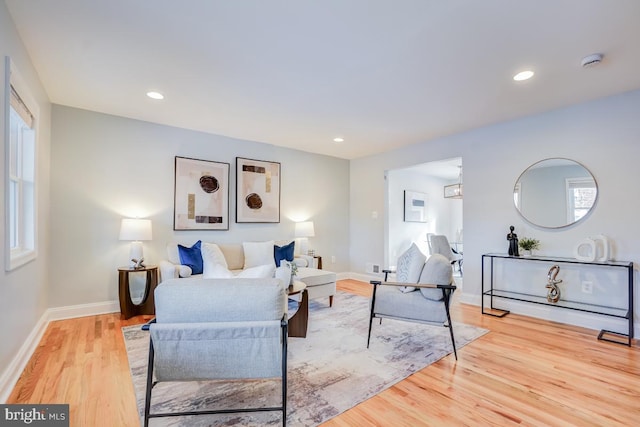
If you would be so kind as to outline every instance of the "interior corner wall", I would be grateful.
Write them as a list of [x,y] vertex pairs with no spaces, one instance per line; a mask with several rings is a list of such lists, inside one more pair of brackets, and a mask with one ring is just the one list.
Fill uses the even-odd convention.
[[4,2],[0,2],[0,57],[2,61],[2,83],[0,89],[0,132],[3,148],[5,136],[4,81],[4,58],[8,56],[29,88],[30,93],[39,107],[39,114],[37,122],[37,173],[37,194],[36,203],[38,220],[37,225],[37,259],[11,271],[5,271],[5,229],[4,225],[5,211],[5,149],[0,150],[0,174],[3,183],[0,187],[0,210],[2,214],[3,222],[0,226],[0,261],[3,265],[0,269],[0,325],[0,378],[0,393],[5,385],[6,376],[14,373],[3,370],[10,370],[27,338],[35,329],[47,308],[48,273],[49,257],[49,194],[50,122],[51,106],[26,50],[21,41]]
[[[286,239],[294,237],[294,221],[314,220],[315,236],[309,239],[309,246],[322,256],[324,269],[340,272],[348,271],[349,221],[349,161],[260,143],[166,126],[78,109],[53,105],[51,186],[52,190],[52,243],[55,249],[52,253],[50,307],[61,307],[118,300],[117,267],[128,264],[129,242],[118,240],[121,217],[139,216],[152,219],[153,241],[144,242],[144,256],[148,264],[157,264],[166,257],[166,245],[172,241],[191,246],[195,241],[229,243]],[[230,163],[229,231],[173,231],[174,169],[175,156]],[[281,162],[281,223],[261,224],[235,224],[235,157]],[[335,256],[336,262],[331,264],[331,256]]]
[[[633,193],[634,183],[640,182],[640,169],[636,166],[640,155],[640,90],[601,99],[421,143],[377,155],[351,161],[351,238],[350,255],[352,272],[362,272],[366,262],[382,261],[384,254],[384,230],[382,217],[372,218],[371,211],[384,212],[385,171],[460,156],[464,165],[464,280],[463,299],[480,304],[481,289],[481,255],[490,252],[506,253],[507,247],[506,235],[511,224],[520,236],[535,237],[541,241],[540,255],[572,257],[575,244],[583,238],[602,233],[613,241],[615,259],[640,263],[640,223],[637,219],[640,201]],[[585,220],[567,228],[545,229],[529,224],[518,214],[513,203],[513,186],[521,172],[536,161],[553,157],[563,157],[578,161],[589,169],[597,181],[599,192],[595,209]],[[532,304],[520,304],[516,312],[597,328],[603,320],[587,314],[579,316],[577,312],[550,308],[536,311]],[[617,288],[622,292],[626,284],[602,284],[610,293],[603,293],[602,304]],[[546,285],[546,270],[536,273],[540,287]],[[640,299],[636,298],[635,313],[640,313]],[[575,283],[564,283],[565,288],[579,286]]]

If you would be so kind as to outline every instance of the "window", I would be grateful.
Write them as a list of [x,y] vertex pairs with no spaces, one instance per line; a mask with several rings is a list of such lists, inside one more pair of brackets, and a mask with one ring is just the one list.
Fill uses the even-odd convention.
[[5,135],[6,153],[6,241],[5,245],[7,257],[5,266],[6,270],[11,270],[36,258],[36,117],[33,112],[34,108],[29,106],[35,103],[24,100],[31,99],[22,81],[11,66],[10,60],[7,59],[6,68],[10,77],[5,85],[5,94],[10,100],[4,104],[8,107],[5,118],[7,131]]
[[568,223],[572,223],[582,218],[590,209],[593,205],[595,201],[597,193],[597,188],[594,179],[590,178],[569,178],[566,180],[567,190],[567,203],[568,207],[567,214]]

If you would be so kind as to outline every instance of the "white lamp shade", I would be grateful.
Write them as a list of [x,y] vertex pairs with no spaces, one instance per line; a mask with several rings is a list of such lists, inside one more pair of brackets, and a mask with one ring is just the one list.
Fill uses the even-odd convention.
[[122,219],[119,240],[136,241],[141,241],[152,240],[152,224],[150,219],[134,219],[126,218]]
[[299,222],[295,224],[295,238],[310,237],[315,237],[314,228],[314,223],[311,221],[307,221],[305,222]]

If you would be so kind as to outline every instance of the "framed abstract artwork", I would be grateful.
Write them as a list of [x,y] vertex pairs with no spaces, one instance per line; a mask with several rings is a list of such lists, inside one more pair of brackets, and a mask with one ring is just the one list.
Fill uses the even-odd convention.
[[281,166],[278,162],[256,160],[236,157],[236,223],[280,223],[280,200]]
[[226,163],[181,157],[175,156],[174,204],[174,230],[229,230],[229,178],[230,164]]
[[405,190],[404,193],[404,222],[427,222],[426,214],[427,194],[413,191]]

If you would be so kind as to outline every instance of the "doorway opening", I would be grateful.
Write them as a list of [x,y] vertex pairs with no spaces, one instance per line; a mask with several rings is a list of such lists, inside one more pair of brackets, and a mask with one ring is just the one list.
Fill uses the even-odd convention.
[[[427,236],[431,234],[445,235],[454,251],[463,254],[463,199],[445,197],[445,186],[461,183],[462,157],[458,157],[438,161],[434,161],[403,168],[386,171],[385,254],[385,265],[392,267],[396,265],[398,257],[414,243],[428,257],[431,253]],[[458,284],[462,272],[456,263],[454,267],[454,275]]]

